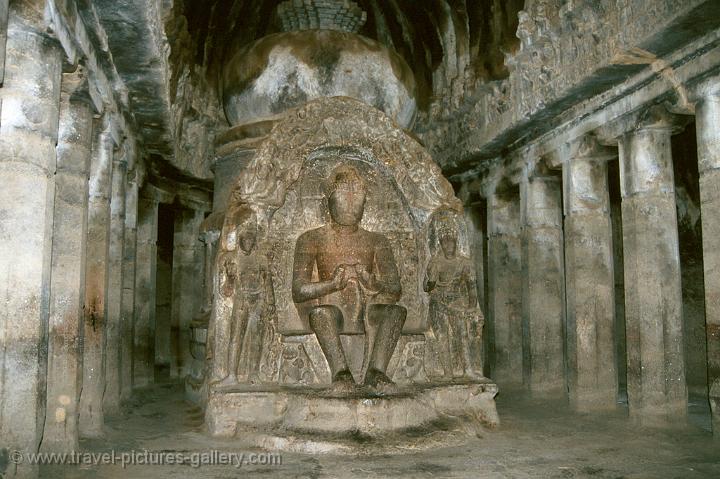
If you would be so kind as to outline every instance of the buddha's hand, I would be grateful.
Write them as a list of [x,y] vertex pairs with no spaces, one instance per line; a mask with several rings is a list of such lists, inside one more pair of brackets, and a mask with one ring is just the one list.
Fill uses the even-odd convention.
[[262,310],[262,316],[266,318],[272,316],[276,313],[276,309],[274,305],[270,304],[265,304]]
[[369,272],[366,266],[358,263],[355,267],[359,281],[362,287],[369,292],[373,294],[378,293],[378,288],[375,274]]
[[334,290],[337,291],[344,289],[347,285],[348,281],[350,277],[350,273],[346,265],[340,265],[335,268],[331,281]]

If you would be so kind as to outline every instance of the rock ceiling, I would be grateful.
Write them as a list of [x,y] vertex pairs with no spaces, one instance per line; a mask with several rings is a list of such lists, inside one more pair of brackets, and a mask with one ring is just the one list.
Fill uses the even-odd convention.
[[[280,0],[164,0],[157,2],[142,0],[94,0],[94,4],[100,21],[107,32],[109,46],[118,71],[128,87],[130,105],[135,114],[145,151],[160,174],[185,181],[208,180],[211,176],[212,145],[215,134],[227,126],[217,94],[217,80],[221,66],[227,57],[252,41],[279,30],[279,22],[274,12]],[[525,2],[518,0],[355,0],[367,13],[367,21],[359,33],[397,51],[412,68],[417,83],[421,120],[427,122],[433,110],[446,109],[458,104],[464,92],[486,81],[505,77],[504,54],[517,49],[517,13]]]

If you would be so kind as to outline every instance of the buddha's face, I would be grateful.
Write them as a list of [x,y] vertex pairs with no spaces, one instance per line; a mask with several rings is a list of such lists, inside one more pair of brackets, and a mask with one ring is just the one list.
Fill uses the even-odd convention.
[[330,195],[328,199],[328,204],[331,217],[333,221],[337,224],[345,226],[353,226],[359,224],[363,216],[366,194],[363,183],[353,181],[338,183],[334,190]]

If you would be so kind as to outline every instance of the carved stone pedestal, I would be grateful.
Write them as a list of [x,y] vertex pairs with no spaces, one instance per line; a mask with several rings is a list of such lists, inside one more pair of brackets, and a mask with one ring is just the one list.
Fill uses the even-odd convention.
[[365,391],[343,397],[333,396],[327,389],[238,386],[211,391],[206,410],[206,423],[210,434],[216,437],[247,439],[259,447],[297,452],[320,453],[354,453],[374,450],[397,451],[426,448],[454,442],[476,434],[479,428],[495,428],[499,423],[494,398],[498,391],[497,386],[485,378],[474,382],[419,385],[400,388],[395,394],[380,395]]

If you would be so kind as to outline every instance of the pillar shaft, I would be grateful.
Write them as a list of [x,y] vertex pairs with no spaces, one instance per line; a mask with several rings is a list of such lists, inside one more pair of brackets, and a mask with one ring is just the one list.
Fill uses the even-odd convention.
[[[708,368],[708,382],[711,389],[720,392],[720,212],[720,150],[720,94],[707,95],[696,107],[696,123],[700,184],[704,274]],[[713,433],[720,436],[720,403],[714,408],[713,423]]]
[[127,178],[127,163],[124,158],[116,154],[113,162],[111,196],[110,231],[108,265],[107,316],[106,357],[106,386],[103,403],[106,412],[118,412],[120,405],[121,377],[122,364],[121,355],[122,300],[123,292],[123,274],[125,218],[125,203],[126,195],[125,190]]
[[87,236],[88,196],[88,180],[92,139],[92,113],[88,103],[72,101],[64,94],[60,106],[60,129],[57,150],[57,164],[54,219],[48,352],[47,395],[47,410],[42,448],[47,451],[64,451],[78,448],[78,405],[82,383],[83,306],[85,297],[85,252]]
[[656,122],[650,127],[643,127],[624,136],[620,144],[620,154],[626,309],[628,398],[631,416],[643,422],[681,419],[686,416],[687,396],[684,368],[682,326],[682,301],[677,222],[671,149],[671,128],[669,124]]
[[173,249],[172,303],[171,308],[173,357],[171,364],[171,375],[183,377],[189,373],[192,360],[190,349],[190,324],[202,304],[202,296],[197,293],[202,290],[203,245],[199,238],[201,224],[204,218],[202,211],[183,210],[176,215]]
[[138,203],[136,263],[135,280],[135,319],[133,337],[133,386],[137,387],[146,385],[152,382],[154,378],[155,346],[154,338],[155,334],[156,277],[158,217],[158,200],[141,197]]
[[121,357],[120,361],[121,367],[120,380],[121,390],[120,394],[122,402],[129,399],[132,393],[133,359],[133,332],[135,312],[135,296],[137,237],[138,199],[138,184],[136,178],[131,178],[127,186],[126,193],[123,259],[123,272],[121,333]]
[[491,377],[503,385],[521,385],[523,380],[522,331],[522,282],[520,204],[518,195],[517,191],[503,194],[495,193],[488,198],[488,319],[492,326],[495,348],[494,366],[491,371]]
[[105,350],[107,326],[107,294],[109,278],[108,259],[110,240],[110,204],[112,163],[114,144],[110,131],[109,121],[105,121],[103,127],[96,123],[90,171],[89,192],[87,247],[86,254],[86,285],[84,323],[83,385],[80,404],[80,435],[88,437],[97,437],[101,435],[104,421],[103,410],[103,398],[105,387]]
[[533,393],[560,394],[565,386],[563,333],[564,317],[564,271],[561,191],[559,178],[549,176],[526,179],[521,184],[522,248],[523,282],[522,287],[524,383]]
[[[0,434],[3,448],[32,452],[37,451],[42,435],[46,404],[47,335],[55,178],[61,71],[61,51],[58,44],[37,31],[25,28],[16,13],[11,11],[9,19],[4,83],[2,87],[2,110],[0,118],[0,236],[0,366]],[[14,477],[16,471],[8,469],[8,477]]]
[[203,233],[204,253],[204,273],[203,288],[204,294],[201,311],[208,312],[212,310],[213,297],[213,289],[214,267],[215,260],[217,253],[217,246],[220,233],[216,230],[210,230]]
[[[468,228],[468,237],[470,249],[469,253],[474,266],[475,282],[475,289],[478,304],[484,315],[487,309],[485,305],[485,291],[484,287],[485,281],[484,248],[484,235],[483,226],[484,220],[481,205],[473,205],[465,206],[464,211],[465,223]],[[488,339],[482,330],[472,333],[472,338],[469,343],[469,353],[472,372],[483,377],[486,366],[487,349]]]
[[614,349],[614,282],[612,234],[607,176],[607,164],[604,159],[581,157],[569,157],[563,168],[563,179],[565,206],[565,252],[567,339],[567,368],[568,390],[571,405],[578,410],[615,408],[617,398],[617,378]]

